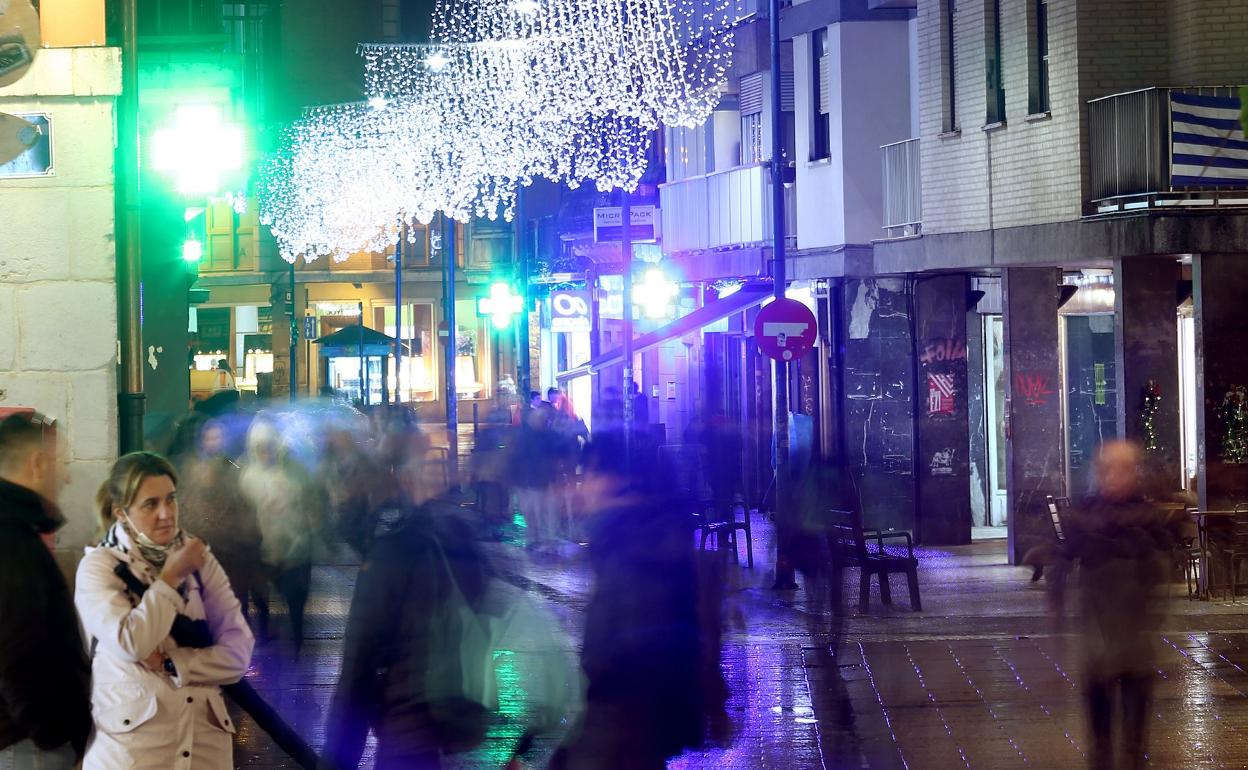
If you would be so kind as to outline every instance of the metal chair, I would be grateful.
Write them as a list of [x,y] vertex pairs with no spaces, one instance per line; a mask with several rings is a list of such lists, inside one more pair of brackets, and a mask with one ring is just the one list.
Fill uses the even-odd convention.
[[1238,592],[1239,581],[1237,568],[1240,562],[1248,560],[1248,504],[1238,504],[1233,508],[1234,514],[1230,523],[1229,539],[1225,551],[1225,557],[1231,591],[1231,601],[1235,602]]
[[[861,515],[855,511],[830,510],[827,536],[832,555],[832,580],[834,612],[842,612],[842,574],[844,569],[857,567],[860,571],[859,612],[865,612],[868,607],[871,576],[876,574],[883,605],[889,605],[893,602],[887,575],[895,573],[906,573],[912,610],[922,611],[917,571],[918,561],[913,554],[913,542],[909,532],[887,532],[863,529]],[[905,555],[890,553],[884,540],[905,538]],[[876,546],[874,550],[868,547],[867,540],[875,540]]]

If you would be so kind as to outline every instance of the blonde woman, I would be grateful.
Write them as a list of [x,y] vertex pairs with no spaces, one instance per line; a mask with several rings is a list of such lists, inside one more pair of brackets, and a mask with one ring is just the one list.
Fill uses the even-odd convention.
[[213,770],[233,767],[231,736],[236,729],[226,710],[219,686],[238,682],[248,667],[254,642],[224,571],[203,542],[182,532],[178,524],[177,473],[167,460],[153,453],[137,452],[119,458],[97,496],[97,508],[105,534],[99,546],[89,548],[77,571],[75,603],[88,635],[94,640],[92,701],[96,732],[84,759],[84,770],[123,768]]

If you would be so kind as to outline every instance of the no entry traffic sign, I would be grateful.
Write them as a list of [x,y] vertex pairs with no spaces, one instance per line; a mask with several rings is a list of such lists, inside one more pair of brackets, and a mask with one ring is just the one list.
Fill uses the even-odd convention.
[[814,344],[817,333],[817,321],[808,307],[797,300],[786,298],[780,298],[763,307],[756,316],[754,331],[756,343],[763,354],[775,360],[789,361],[800,356]]

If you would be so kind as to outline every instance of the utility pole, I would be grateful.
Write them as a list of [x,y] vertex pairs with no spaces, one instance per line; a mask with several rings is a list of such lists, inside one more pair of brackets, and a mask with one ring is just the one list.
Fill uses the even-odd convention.
[[137,0],[122,0],[122,91],[118,106],[118,170],[122,179],[122,216],[119,229],[122,245],[118,268],[118,318],[121,332],[119,336],[122,385],[118,398],[120,451],[124,453],[141,450],[144,443],[145,394],[142,355],[141,302],[141,236],[139,155],[137,37]]
[[[789,431],[788,361],[776,360],[773,364],[773,430],[776,444],[775,493],[777,532],[777,561],[774,589],[797,588],[790,546],[794,515],[790,493],[789,460],[790,450]],[[769,0],[770,81],[771,157],[774,297],[783,299],[786,291],[784,178],[782,128],[780,33],[780,0]]]

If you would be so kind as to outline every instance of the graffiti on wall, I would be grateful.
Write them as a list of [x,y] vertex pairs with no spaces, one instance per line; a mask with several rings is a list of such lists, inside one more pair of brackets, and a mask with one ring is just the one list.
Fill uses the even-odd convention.
[[1015,387],[1022,396],[1026,404],[1032,406],[1044,406],[1048,404],[1048,399],[1054,392],[1049,385],[1049,378],[1044,374],[1020,372],[1015,374],[1014,381]]

